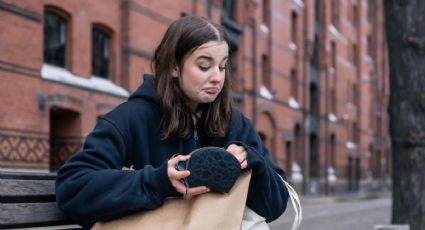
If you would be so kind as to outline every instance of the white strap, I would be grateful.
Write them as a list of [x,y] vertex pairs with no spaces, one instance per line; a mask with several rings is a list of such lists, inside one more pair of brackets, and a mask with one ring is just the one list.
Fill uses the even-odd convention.
[[302,219],[302,209],[299,197],[297,193],[293,187],[287,182],[283,179],[281,175],[278,174],[281,179],[286,187],[287,187],[291,201],[293,207],[295,212],[295,217],[292,225],[291,230],[297,230],[300,226]]

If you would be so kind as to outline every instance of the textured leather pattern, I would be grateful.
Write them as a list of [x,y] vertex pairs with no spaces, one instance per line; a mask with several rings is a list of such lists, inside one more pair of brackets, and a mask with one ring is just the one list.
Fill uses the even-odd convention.
[[237,158],[222,148],[214,147],[203,147],[192,152],[189,160],[184,162],[179,162],[179,169],[183,168],[192,172],[186,181],[189,187],[204,186],[216,191],[225,193],[229,192],[241,173],[240,164]]

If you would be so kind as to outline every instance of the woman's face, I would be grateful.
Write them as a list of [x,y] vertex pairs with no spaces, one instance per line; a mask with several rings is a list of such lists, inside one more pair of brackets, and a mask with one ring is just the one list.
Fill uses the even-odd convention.
[[194,110],[201,103],[209,103],[213,102],[221,91],[224,83],[226,65],[228,58],[229,48],[226,42],[220,41],[210,41],[200,46],[191,54],[185,59],[181,72],[181,76],[179,79],[179,83],[182,90],[189,99],[189,103]]

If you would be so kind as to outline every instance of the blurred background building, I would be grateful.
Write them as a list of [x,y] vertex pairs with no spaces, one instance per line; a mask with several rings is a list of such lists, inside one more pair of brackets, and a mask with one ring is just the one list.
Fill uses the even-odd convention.
[[74,0],[70,1],[52,0],[0,0],[0,170],[15,170],[56,171],[64,161],[78,150],[98,119],[128,97],[143,81],[142,74],[151,72],[149,64],[155,48],[169,24],[179,17],[195,14],[210,18],[225,27],[232,41],[231,73],[237,106],[254,122],[261,137],[273,154],[273,158],[287,173],[290,180],[305,194],[326,194],[360,190],[364,187],[378,185],[390,177],[391,156],[388,132],[388,117],[386,109],[389,95],[387,53],[384,34],[382,1],[352,0],[112,0]]

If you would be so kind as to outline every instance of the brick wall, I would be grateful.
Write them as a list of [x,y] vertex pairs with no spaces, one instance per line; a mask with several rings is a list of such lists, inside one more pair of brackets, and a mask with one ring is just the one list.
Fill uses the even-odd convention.
[[[384,43],[382,4],[362,0],[324,1],[318,2],[317,9],[315,0],[249,0],[235,2],[233,17],[236,32],[235,72],[232,77],[235,91],[240,97],[239,107],[255,124],[277,163],[287,171],[290,179],[293,174],[292,168],[295,163],[301,168],[304,180],[297,185],[306,193],[311,192],[312,184],[317,184],[320,191],[330,191],[327,186],[327,168],[335,168],[340,190],[356,189],[356,185],[371,176],[378,180],[389,174],[388,118],[385,109],[388,99],[388,71],[384,46],[378,45]],[[69,140],[69,152],[59,153],[64,160],[93,128],[98,117],[124,101],[125,97],[42,78],[43,60],[43,25],[44,11],[48,9],[67,15],[68,23],[65,71],[80,78],[91,79],[91,33],[93,25],[108,29],[111,37],[110,81],[132,92],[142,83],[142,73],[151,73],[150,62],[153,51],[171,21],[183,15],[196,14],[209,17],[220,24],[223,1],[216,0],[176,1],[122,0],[65,1],[55,0],[0,0],[0,74],[2,81],[0,88],[0,168],[54,170],[52,154],[51,145],[53,140]],[[77,127],[62,132],[57,120],[66,117]],[[386,158],[385,166],[377,164]]]

